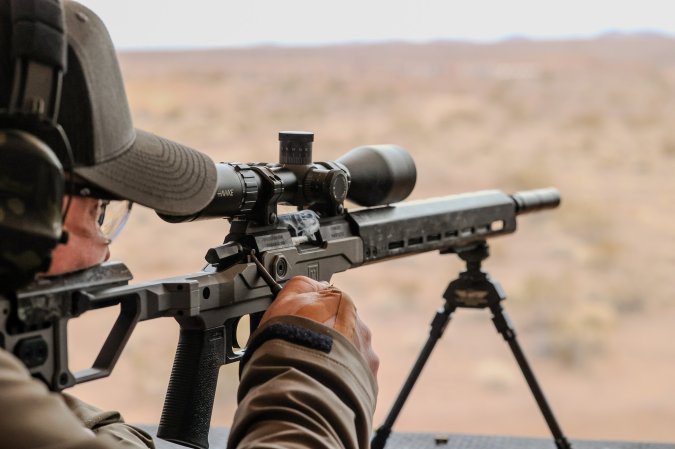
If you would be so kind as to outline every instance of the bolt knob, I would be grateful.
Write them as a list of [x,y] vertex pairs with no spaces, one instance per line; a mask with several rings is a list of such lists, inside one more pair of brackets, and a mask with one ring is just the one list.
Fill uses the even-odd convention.
[[314,137],[313,132],[293,131],[283,131],[279,133],[280,148],[279,157],[280,163],[284,165],[308,165],[312,163],[312,148]]

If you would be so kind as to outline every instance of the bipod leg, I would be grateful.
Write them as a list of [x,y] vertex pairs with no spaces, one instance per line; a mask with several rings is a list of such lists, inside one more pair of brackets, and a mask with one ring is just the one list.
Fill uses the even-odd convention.
[[371,442],[371,449],[383,449],[390,434],[393,426],[416,382],[430,356],[432,351],[441,337],[445,329],[451,318],[452,313],[456,310],[457,306],[450,301],[446,301],[445,306],[437,311],[432,321],[429,336],[413,367],[400,391],[396,400],[383,424],[378,428]]
[[509,345],[520,368],[547,424],[554,438],[555,445],[559,449],[571,449],[571,445],[564,435],[538,383],[516,338],[515,330],[502,306],[499,302],[492,302],[489,307],[493,315],[492,320],[497,330],[503,337]]

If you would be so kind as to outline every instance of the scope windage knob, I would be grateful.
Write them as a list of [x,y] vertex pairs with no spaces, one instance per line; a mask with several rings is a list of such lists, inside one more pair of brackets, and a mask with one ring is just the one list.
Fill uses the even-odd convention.
[[341,170],[337,169],[325,170],[319,170],[315,169],[308,172],[304,182],[304,190],[305,200],[310,203],[317,202],[326,203],[326,201],[339,204],[343,203],[346,198],[349,186],[349,181],[346,174]]
[[293,131],[283,131],[279,133],[280,148],[279,157],[279,162],[284,165],[308,165],[312,163],[312,148],[314,137],[313,132]]

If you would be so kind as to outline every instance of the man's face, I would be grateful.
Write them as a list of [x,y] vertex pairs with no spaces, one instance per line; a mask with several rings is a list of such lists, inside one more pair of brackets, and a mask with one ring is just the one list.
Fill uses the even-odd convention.
[[68,233],[69,237],[67,244],[58,245],[52,253],[52,261],[49,271],[44,275],[51,276],[58,275],[89,268],[109,259],[110,254],[108,246],[110,242],[101,231],[98,221],[101,204],[99,199],[88,197],[73,196],[65,219],[64,228]]

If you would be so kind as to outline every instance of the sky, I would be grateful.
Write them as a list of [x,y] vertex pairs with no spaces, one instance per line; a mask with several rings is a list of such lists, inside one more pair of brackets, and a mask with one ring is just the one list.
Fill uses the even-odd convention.
[[539,39],[584,38],[610,32],[657,32],[670,34],[675,32],[675,2],[671,0],[601,0],[464,0],[388,0],[240,0],[235,2],[228,0],[78,0],[93,10],[105,21],[117,49],[156,49],[238,47],[254,45],[316,45],[340,43],[398,41],[422,42],[447,39],[487,42],[516,37]]

